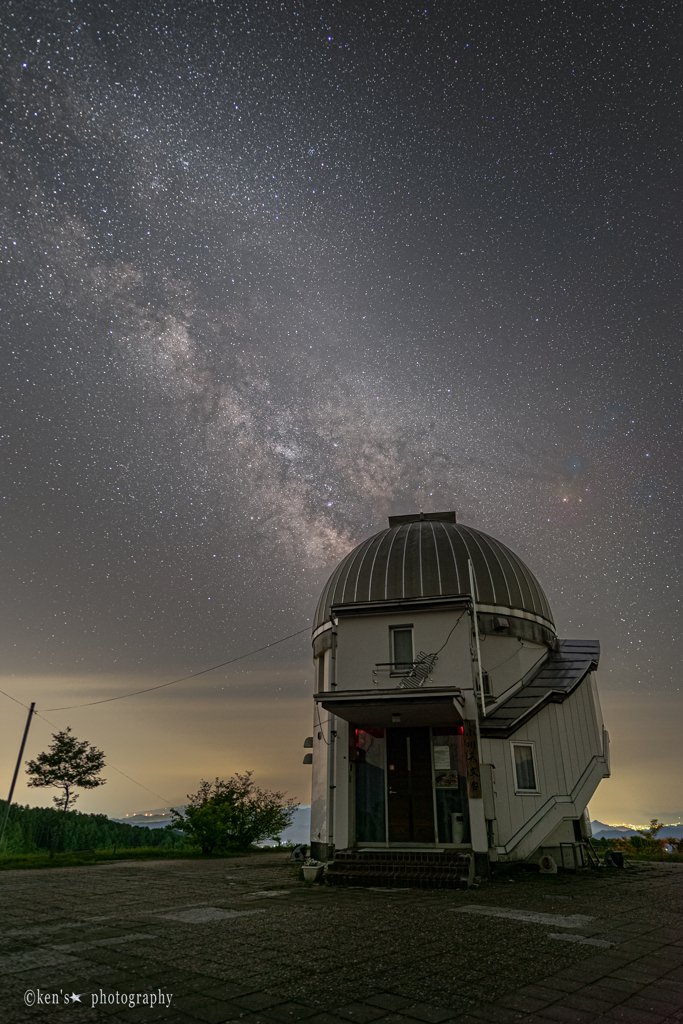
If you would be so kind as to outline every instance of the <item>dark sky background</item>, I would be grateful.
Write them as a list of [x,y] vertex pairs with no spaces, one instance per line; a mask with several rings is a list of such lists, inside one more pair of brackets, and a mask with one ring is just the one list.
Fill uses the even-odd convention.
[[[16,700],[50,708],[109,697],[209,666],[306,627],[325,578],[351,546],[386,525],[386,514],[455,508],[460,520],[498,536],[526,559],[548,592],[561,635],[601,638],[603,707],[612,734],[615,775],[592,804],[605,817],[679,813],[681,806],[680,486],[682,188],[681,179],[681,5],[677,3],[212,3],[9,1],[2,10],[1,238],[2,428],[2,688]],[[199,778],[252,767],[259,779],[309,800],[300,744],[310,728],[310,646],[306,634],[237,667],[152,695],[45,717],[104,747],[113,764],[153,791],[155,798],[117,776],[82,800],[82,809],[132,810],[182,798]],[[3,696],[7,776],[25,712]],[[51,730],[43,721],[32,731],[31,757],[47,744]],[[47,794],[22,789],[18,798],[45,804]]]

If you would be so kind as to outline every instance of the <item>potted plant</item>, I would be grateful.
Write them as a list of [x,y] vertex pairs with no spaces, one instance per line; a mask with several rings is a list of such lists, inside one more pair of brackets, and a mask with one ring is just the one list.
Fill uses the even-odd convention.
[[302,868],[303,878],[305,882],[313,883],[318,881],[323,871],[324,867],[323,863],[312,858],[308,857],[303,863]]

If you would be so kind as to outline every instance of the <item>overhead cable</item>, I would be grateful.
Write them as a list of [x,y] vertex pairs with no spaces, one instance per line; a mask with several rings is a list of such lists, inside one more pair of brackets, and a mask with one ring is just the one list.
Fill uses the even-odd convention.
[[311,626],[305,628],[264,646],[218,664],[188,675],[168,682],[118,696],[71,706],[59,707],[45,710],[49,712],[54,711],[68,710],[115,701],[160,689],[200,676],[239,661],[270,648],[308,631]]

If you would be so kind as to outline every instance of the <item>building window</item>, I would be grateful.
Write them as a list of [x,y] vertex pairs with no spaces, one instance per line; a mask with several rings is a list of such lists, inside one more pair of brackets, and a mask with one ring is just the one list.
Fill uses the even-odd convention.
[[322,692],[324,689],[325,661],[325,656],[323,652],[316,660],[317,678],[317,688],[318,692]]
[[413,644],[413,631],[412,626],[391,627],[391,648],[392,672],[401,673],[408,671],[412,668],[414,659]]
[[493,697],[493,692],[492,690],[490,677],[487,671],[482,671],[483,692],[485,697]]
[[515,788],[517,793],[539,793],[535,758],[535,752],[533,743],[523,743],[511,742],[513,766],[515,777]]

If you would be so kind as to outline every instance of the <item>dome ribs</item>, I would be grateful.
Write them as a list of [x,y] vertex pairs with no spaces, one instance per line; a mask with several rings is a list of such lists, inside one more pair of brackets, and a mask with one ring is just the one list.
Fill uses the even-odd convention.
[[495,597],[494,603],[514,607],[510,585],[510,581],[501,562],[498,551],[500,546],[498,542],[493,542],[485,535],[477,532],[475,539],[481,549],[489,570]]
[[[500,543],[498,547],[500,560],[507,564],[513,579],[509,579],[509,586],[511,598],[511,607],[527,607],[527,602],[531,599],[531,605],[534,606],[533,593],[524,574],[522,565],[516,555],[506,546]],[[525,596],[525,587],[529,591],[530,597]]]
[[397,569],[398,561],[395,557],[392,561],[392,554],[395,544],[405,527],[399,526],[388,531],[392,536],[391,542],[387,556],[385,572],[385,576],[384,599],[388,601],[390,592],[393,596],[398,594],[400,580],[402,587],[402,578],[398,576]]
[[[529,573],[525,571],[525,566],[520,560],[511,550],[500,544],[501,551],[507,555],[512,568],[519,585],[521,606],[533,611],[537,614],[543,614],[543,612],[539,607],[539,603],[537,599],[537,593],[538,585],[534,586],[534,582]],[[516,568],[520,572],[515,572]]]
[[323,591],[318,607],[319,611],[316,611],[315,628],[323,622],[328,620],[330,612],[331,606],[337,603],[336,598],[336,591],[337,585],[347,563],[351,558],[354,552],[352,551],[342,560],[337,568],[328,581]]
[[514,552],[499,540],[471,527],[444,519],[421,519],[416,516],[391,526],[364,541],[341,561],[325,585],[317,608],[314,630],[327,621],[333,605],[432,598],[470,593],[468,559],[472,562],[475,584],[475,600],[480,604],[519,613],[527,617],[540,617],[552,629],[553,617],[546,595],[532,572]]
[[[354,569],[354,564],[362,565],[364,554],[368,546],[374,538],[371,538],[357,547],[349,556],[349,566],[338,598],[335,593],[335,599],[333,603],[338,603],[342,604],[355,602],[355,582],[357,578],[356,572],[352,577],[352,569]],[[352,592],[348,594],[348,589]]]
[[379,542],[375,551],[368,584],[368,601],[385,599],[386,595],[385,590],[385,582],[387,559],[388,556],[387,549],[391,550],[390,532],[384,531],[378,535]]
[[441,570],[438,547],[433,523],[430,522],[431,542],[436,568],[436,572],[438,583],[438,594],[442,595],[444,592],[442,587]]
[[[449,531],[443,523],[439,523],[441,530],[440,536],[441,538],[442,560],[444,571],[442,586],[444,594],[452,594],[465,593],[466,589],[458,568],[458,563],[451,535]],[[448,585],[450,580],[454,581],[452,586]]]
[[402,598],[422,596],[420,582],[421,571],[420,548],[420,542],[421,530],[419,524],[417,530],[413,528],[418,524],[411,523],[407,525],[401,568],[402,582]]
[[528,600],[531,604],[531,608],[535,613],[546,617],[552,621],[552,616],[544,593],[538,582],[522,560],[511,551],[508,552],[514,560],[524,581],[528,595],[523,591],[523,600]]
[[[378,547],[381,542],[382,533],[380,533],[371,538],[366,544],[363,555],[355,575],[355,581],[353,602],[370,600],[370,594],[372,578],[372,571],[374,564],[374,558],[370,561],[366,562],[374,544]],[[367,597],[364,595],[367,591]]]
[[[472,563],[476,594],[472,595],[478,603],[497,604],[495,584],[489,564],[475,531],[467,527],[462,527],[463,544],[467,552],[467,556]],[[463,567],[464,573],[468,573],[466,562]],[[469,592],[469,578],[465,592]]]

